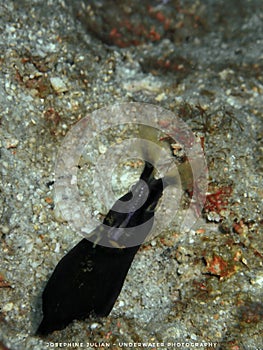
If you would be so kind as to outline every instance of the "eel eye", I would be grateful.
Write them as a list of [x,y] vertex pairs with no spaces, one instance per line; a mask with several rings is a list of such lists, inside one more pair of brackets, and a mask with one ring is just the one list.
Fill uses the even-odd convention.
[[135,186],[135,184],[132,184],[129,189],[130,193],[131,192],[134,190]]

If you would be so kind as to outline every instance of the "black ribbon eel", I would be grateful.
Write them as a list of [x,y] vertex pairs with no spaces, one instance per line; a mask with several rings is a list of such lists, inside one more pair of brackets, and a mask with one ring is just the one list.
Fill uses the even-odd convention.
[[137,251],[151,230],[154,218],[154,211],[162,195],[164,188],[169,184],[163,179],[154,179],[154,167],[146,161],[145,166],[139,180],[132,189],[117,201],[106,216],[102,224],[92,232],[93,242],[84,238],[60,260],[47,283],[42,295],[42,301],[43,319],[37,331],[37,335],[46,335],[54,331],[63,329],[75,319],[82,320],[91,316],[105,317],[110,313],[121,290],[126,276]]

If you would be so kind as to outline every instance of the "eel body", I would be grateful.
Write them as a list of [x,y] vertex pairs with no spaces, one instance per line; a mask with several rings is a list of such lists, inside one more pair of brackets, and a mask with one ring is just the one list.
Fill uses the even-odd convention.
[[37,331],[38,335],[46,335],[54,331],[63,329],[75,319],[82,320],[92,316],[105,317],[110,313],[121,290],[126,276],[137,251],[151,230],[153,223],[155,209],[166,185],[164,179],[154,179],[154,167],[146,161],[145,166],[138,182],[133,186],[132,190],[127,193],[116,202],[106,216],[102,224],[92,232],[93,242],[84,238],[60,260],[47,283],[42,295],[42,301],[43,319]]

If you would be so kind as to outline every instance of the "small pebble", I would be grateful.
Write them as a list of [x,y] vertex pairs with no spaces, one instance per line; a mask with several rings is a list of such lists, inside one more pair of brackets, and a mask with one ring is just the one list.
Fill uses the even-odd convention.
[[155,99],[157,102],[161,102],[166,96],[164,92],[162,93],[161,93],[155,97]]
[[54,78],[50,78],[50,81],[53,88],[57,93],[60,93],[68,91],[68,89],[65,83],[61,78],[57,77],[52,77]]
[[3,234],[8,234],[10,230],[8,226],[4,225],[2,227],[1,225],[1,230]]
[[19,142],[19,140],[12,138],[14,139],[7,140],[6,144],[6,148],[8,149],[12,148],[16,148]]
[[93,323],[92,325],[91,323],[90,329],[92,330],[96,329],[99,325],[98,323]]
[[7,312],[12,310],[14,305],[13,304],[12,302],[5,304],[2,309],[4,312]]
[[18,201],[23,201],[23,194],[19,193],[18,193],[16,197]]
[[120,300],[119,303],[119,307],[123,307],[125,304],[123,300]]
[[99,151],[101,154],[105,154],[107,150],[107,147],[105,145],[101,144],[98,146]]
[[60,251],[60,244],[58,241],[55,246],[54,252],[55,251],[57,253],[61,252]]

